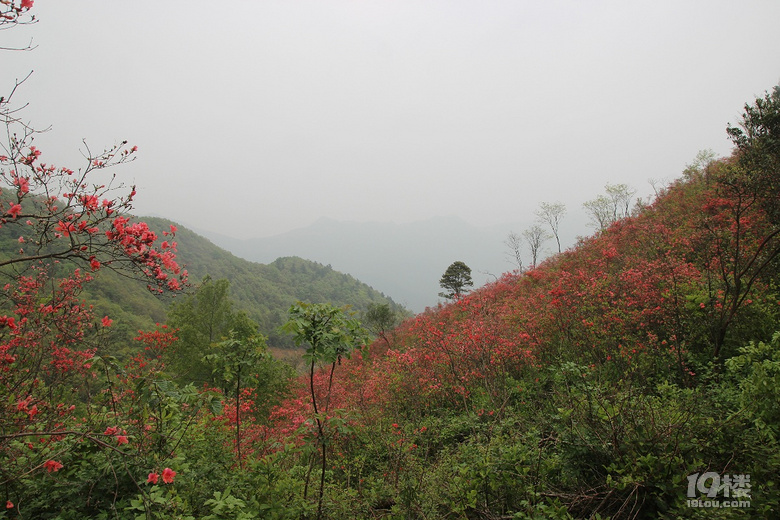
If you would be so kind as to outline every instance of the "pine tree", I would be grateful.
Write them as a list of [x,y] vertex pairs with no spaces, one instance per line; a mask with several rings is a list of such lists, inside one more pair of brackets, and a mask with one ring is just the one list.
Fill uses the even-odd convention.
[[464,294],[468,292],[467,287],[473,287],[473,282],[471,276],[471,269],[464,263],[460,261],[456,261],[449,266],[439,281],[440,285],[446,292],[438,293],[441,297],[453,300],[458,300]]

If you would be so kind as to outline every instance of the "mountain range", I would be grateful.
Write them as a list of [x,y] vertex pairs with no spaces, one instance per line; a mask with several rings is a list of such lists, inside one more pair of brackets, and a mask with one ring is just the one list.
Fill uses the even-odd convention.
[[[474,286],[478,287],[499,277],[504,273],[517,268],[507,254],[508,248],[504,243],[509,232],[520,232],[530,224],[514,223],[482,227],[473,225],[456,216],[445,216],[409,223],[341,221],[329,218],[321,218],[309,226],[270,237],[239,239],[222,234],[203,230],[198,231],[215,244],[246,260],[268,264],[278,257],[294,256],[333,266],[335,270],[349,274],[387,295],[414,312],[420,312],[439,303],[439,279],[452,262],[461,261],[471,268]],[[562,231],[562,243],[573,244],[577,238],[568,228]],[[584,221],[581,215],[573,215],[568,223]],[[551,240],[545,245],[553,246]]]
[[438,217],[423,221],[400,224],[388,222],[352,222],[321,218],[309,226],[274,236],[241,240],[216,233],[200,231],[214,243],[240,257],[253,262],[268,263],[279,257],[295,256],[332,266],[335,270],[349,274],[387,295],[414,312],[419,312],[439,302],[439,281],[446,268],[454,261],[464,261],[471,269],[475,286],[479,286],[513,268],[504,254],[506,233],[497,228],[480,228],[454,217]]

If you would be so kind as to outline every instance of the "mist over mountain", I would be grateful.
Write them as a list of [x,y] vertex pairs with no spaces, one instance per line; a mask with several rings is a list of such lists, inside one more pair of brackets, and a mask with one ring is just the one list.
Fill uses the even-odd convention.
[[352,222],[321,218],[309,226],[273,236],[243,240],[205,231],[199,231],[217,245],[244,259],[266,264],[281,256],[296,256],[331,266],[338,271],[348,273],[416,312],[439,303],[439,281],[446,268],[454,261],[463,261],[471,268],[475,288],[517,267],[508,260],[504,242],[510,231],[520,232],[528,226],[519,223],[482,227],[475,226],[456,216],[447,216],[409,223],[373,222]]

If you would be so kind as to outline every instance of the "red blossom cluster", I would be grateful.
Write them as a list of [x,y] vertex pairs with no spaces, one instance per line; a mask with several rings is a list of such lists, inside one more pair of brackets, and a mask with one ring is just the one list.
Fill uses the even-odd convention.
[[162,369],[162,358],[166,351],[171,348],[178,339],[177,335],[178,329],[170,329],[167,325],[158,323],[156,329],[152,331],[139,331],[139,335],[133,339],[143,344],[143,351],[142,356],[148,360],[154,360],[159,364],[157,369]]
[[[90,281],[90,276],[77,269],[67,278],[52,281],[45,266],[32,266],[25,275],[17,277],[15,284],[7,283],[0,294],[12,316],[0,317],[0,397],[0,426],[4,433],[0,440],[0,447],[7,469],[19,475],[31,470],[27,465],[37,465],[52,473],[62,468],[62,462],[52,459],[37,463],[53,453],[62,453],[56,448],[66,435],[62,432],[83,428],[76,414],[75,389],[81,388],[89,378],[91,363],[99,335],[90,306],[78,299],[84,283]],[[27,435],[38,436],[38,444],[15,445],[12,440]],[[123,442],[120,434],[116,441]]]
[[24,15],[28,14],[29,10],[33,8],[34,0],[0,0],[0,29],[5,25],[19,23],[21,22]]
[[43,465],[46,470],[50,473],[56,472],[63,468],[63,464],[57,461],[53,460],[47,460]]
[[[162,472],[162,477],[163,483],[168,484],[172,484],[177,473],[171,469],[166,467]],[[153,472],[148,474],[147,483],[157,484],[161,475],[157,473]]]
[[103,435],[108,436],[114,437],[119,445],[125,444],[129,443],[126,430],[121,430],[121,434],[118,427],[107,427],[103,434]]
[[[115,192],[124,188],[120,185],[92,183],[88,180],[98,172],[130,160],[137,149],[122,143],[91,159],[86,167],[78,172],[65,168],[59,168],[39,162],[42,152],[33,146],[13,140],[12,154],[0,156],[0,182],[7,186],[0,190],[0,227],[12,227],[21,247],[15,257],[0,261],[0,267],[21,264],[40,259],[55,259],[82,262],[94,271],[106,267],[147,279],[150,290],[161,293],[165,290],[179,290],[187,280],[187,274],[176,262],[176,243],[168,239],[159,244],[157,234],[150,229],[146,223],[133,221],[129,215],[136,192],[132,187],[127,195],[116,196]],[[172,226],[164,235],[173,235],[176,228]]]
[[2,290],[2,298],[12,306],[13,317],[3,316],[0,320],[0,381],[10,385],[13,380],[18,393],[28,386],[37,386],[36,378],[28,379],[23,375],[28,372],[22,368],[31,365],[37,367],[39,377],[45,377],[49,381],[55,381],[60,377],[81,373],[87,368],[88,361],[94,354],[94,348],[85,348],[85,339],[93,328],[91,308],[77,298],[83,286],[91,277],[76,269],[71,277],[57,281],[52,291],[47,269],[39,266],[32,269],[30,275],[18,277],[16,285],[7,284]]
[[[124,217],[115,217],[111,223],[111,229],[105,232],[108,240],[119,245],[122,249],[124,255],[142,268],[143,273],[148,277],[153,280],[155,285],[149,284],[150,289],[154,288],[158,292],[162,292],[166,288],[172,291],[182,289],[182,282],[186,282],[187,272],[181,270],[176,261],[176,242],[162,241],[159,250],[154,247],[158,239],[157,234],[150,230],[147,224],[142,222],[130,223],[129,219]],[[171,226],[170,234],[175,233],[175,226]]]

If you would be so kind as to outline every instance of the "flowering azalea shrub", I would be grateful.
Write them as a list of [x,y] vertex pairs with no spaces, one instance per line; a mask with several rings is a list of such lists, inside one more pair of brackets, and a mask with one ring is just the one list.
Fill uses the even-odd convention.
[[88,304],[80,299],[80,293],[101,269],[113,269],[148,280],[150,288],[156,292],[179,289],[187,276],[176,263],[172,245],[159,248],[156,235],[139,223],[128,225],[129,219],[122,214],[129,209],[133,195],[109,199],[109,186],[89,184],[90,175],[107,165],[118,155],[117,163],[125,160],[134,150],[111,150],[92,160],[87,168],[79,173],[38,163],[40,152],[32,146],[26,147],[12,138],[9,154],[0,156],[0,178],[6,185],[0,192],[0,235],[14,237],[19,249],[0,258],[0,268],[10,280],[2,289],[0,328],[0,401],[3,408],[0,421],[0,449],[2,480],[8,489],[38,472],[59,473],[67,454],[86,442],[115,450],[128,443],[127,435],[117,434],[116,444],[107,442],[95,430],[95,416],[88,412],[95,387],[93,365],[95,356],[104,345],[112,323],[111,317],[96,318]]
[[[7,96],[0,99],[0,116],[7,127],[7,139],[0,147],[0,239],[3,244],[0,266],[5,282],[0,291],[0,481],[14,512],[46,515],[34,505],[44,499],[59,508],[72,498],[59,496],[75,487],[86,491],[87,509],[103,504],[97,478],[113,474],[114,492],[122,488],[120,473],[133,483],[135,472],[126,459],[142,438],[133,428],[139,423],[129,419],[133,413],[119,414],[122,406],[137,389],[116,387],[118,374],[112,374],[102,356],[114,322],[110,316],[96,316],[90,304],[81,299],[84,288],[105,270],[112,270],[145,281],[152,292],[179,291],[187,282],[186,272],[176,263],[174,229],[165,232],[164,242],[142,222],[136,222],[129,214],[136,189],[124,187],[105,170],[133,159],[136,149],[123,143],[94,155],[87,149],[85,166],[77,171],[44,163],[42,153],[33,143],[34,131],[20,121]],[[0,13],[4,23],[20,23],[33,3],[2,2]],[[159,338],[151,343],[164,349]]]
[[91,182],[103,170],[130,160],[137,149],[120,144],[88,159],[87,165],[79,172],[40,162],[41,152],[34,146],[15,137],[6,148],[7,154],[0,156],[0,179],[5,186],[0,189],[0,228],[5,236],[13,237],[19,245],[14,253],[0,259],[0,267],[21,270],[35,261],[68,261],[77,263],[92,272],[105,268],[146,279],[151,291],[179,290],[187,275],[175,261],[176,242],[160,239],[144,222],[133,222],[127,214],[137,191],[132,187],[127,193],[115,195],[124,186],[115,184],[113,175],[104,184],[101,179]]

